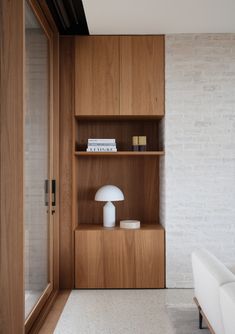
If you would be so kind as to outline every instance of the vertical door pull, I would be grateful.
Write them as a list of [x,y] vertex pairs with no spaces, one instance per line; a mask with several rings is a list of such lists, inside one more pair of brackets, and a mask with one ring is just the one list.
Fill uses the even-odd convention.
[[55,207],[56,205],[56,181],[54,178],[52,181],[52,206]]

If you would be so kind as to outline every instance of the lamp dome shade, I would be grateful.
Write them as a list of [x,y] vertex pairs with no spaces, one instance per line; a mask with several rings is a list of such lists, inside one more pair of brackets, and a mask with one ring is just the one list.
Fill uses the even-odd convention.
[[104,186],[103,186],[96,192],[95,197],[95,201],[120,201],[124,200],[124,195],[122,191],[117,187],[113,185],[106,185]]

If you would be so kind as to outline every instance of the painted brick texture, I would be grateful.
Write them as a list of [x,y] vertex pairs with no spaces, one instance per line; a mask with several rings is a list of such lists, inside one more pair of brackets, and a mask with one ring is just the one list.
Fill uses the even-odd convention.
[[161,161],[161,221],[166,229],[166,257],[167,287],[193,287],[190,252],[201,247],[205,247],[212,252],[226,264],[230,267],[235,267],[235,34],[203,34],[197,35],[166,35],[166,114],[163,127],[166,157]]

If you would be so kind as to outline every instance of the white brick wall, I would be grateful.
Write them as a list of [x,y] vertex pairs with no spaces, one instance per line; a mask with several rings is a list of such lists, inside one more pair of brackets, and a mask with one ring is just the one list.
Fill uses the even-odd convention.
[[229,266],[235,266],[235,34],[191,35],[166,35],[166,116],[163,124],[165,141],[165,157],[161,162],[161,194],[162,198],[161,207],[161,220],[166,229],[166,255],[167,287],[192,287],[192,279],[190,255],[193,250],[202,246],[210,250]]

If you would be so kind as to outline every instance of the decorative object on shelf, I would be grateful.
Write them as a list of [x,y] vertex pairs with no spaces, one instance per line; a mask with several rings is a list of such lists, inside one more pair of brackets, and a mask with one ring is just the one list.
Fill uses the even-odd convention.
[[140,221],[136,220],[121,220],[120,223],[120,228],[129,229],[139,229],[140,227]]
[[132,151],[138,151],[139,149],[139,143],[138,136],[132,136]]
[[147,137],[145,136],[132,136],[132,151],[146,151],[147,149]]
[[146,136],[139,136],[139,141],[138,139],[139,145],[139,151],[146,151],[147,147],[147,140]]
[[106,227],[114,227],[115,225],[115,207],[112,203],[112,201],[122,201],[124,200],[124,196],[122,191],[117,187],[113,185],[107,185],[103,186],[96,192],[95,197],[95,201],[103,201],[108,202],[104,205],[103,210],[103,226]]
[[116,140],[114,139],[88,139],[87,153],[88,152],[117,152],[116,144]]

